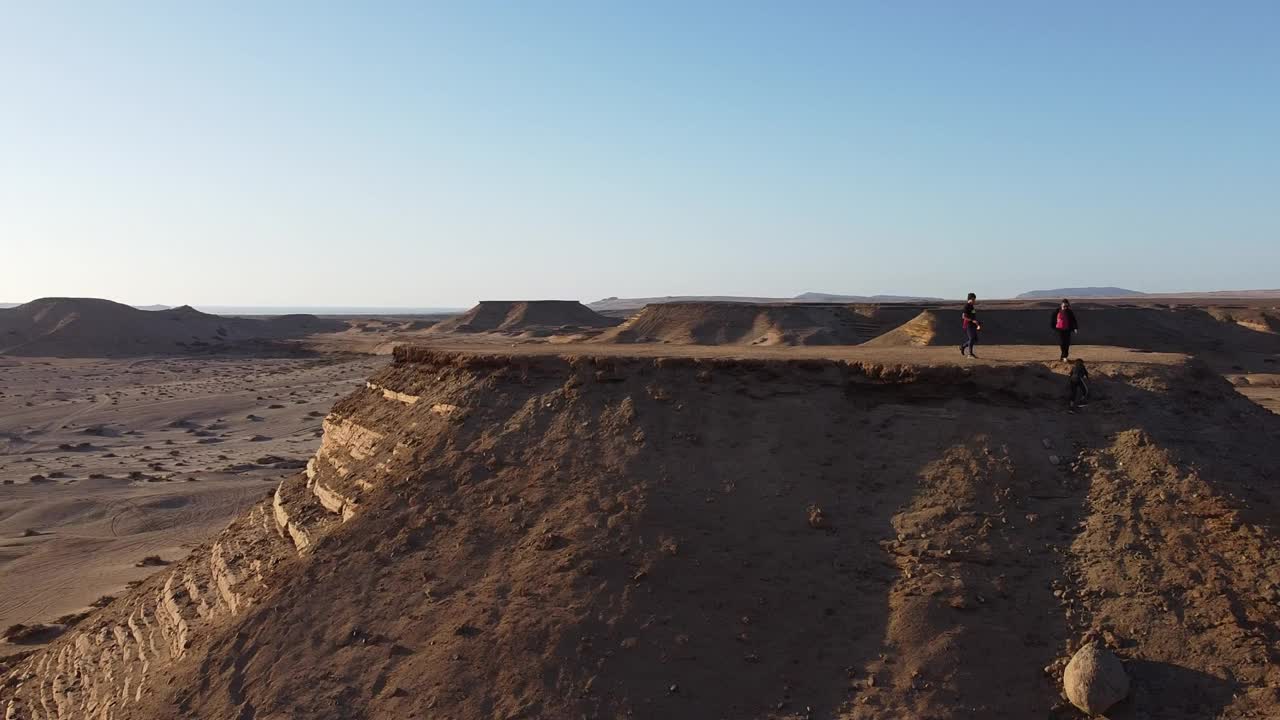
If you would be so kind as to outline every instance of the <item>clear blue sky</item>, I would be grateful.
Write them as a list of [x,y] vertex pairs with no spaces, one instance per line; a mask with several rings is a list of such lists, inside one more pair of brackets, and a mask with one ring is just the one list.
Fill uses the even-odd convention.
[[790,295],[804,291],[1003,296],[1030,289],[1090,284],[1157,290],[1280,287],[1280,2],[1261,2],[645,2],[519,3],[21,2],[4,2],[0,52],[0,301],[71,294],[174,304],[461,306],[482,298],[577,298],[677,294]]

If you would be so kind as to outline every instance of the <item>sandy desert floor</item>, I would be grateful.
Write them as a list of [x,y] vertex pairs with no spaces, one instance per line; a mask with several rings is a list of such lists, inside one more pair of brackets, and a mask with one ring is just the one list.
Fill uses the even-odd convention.
[[242,510],[268,493],[281,477],[297,472],[318,443],[322,418],[336,399],[356,389],[386,359],[362,356],[332,356],[302,359],[186,357],[118,360],[0,358],[0,577],[0,625],[47,623],[86,610],[102,596],[117,595],[167,562],[176,561]]

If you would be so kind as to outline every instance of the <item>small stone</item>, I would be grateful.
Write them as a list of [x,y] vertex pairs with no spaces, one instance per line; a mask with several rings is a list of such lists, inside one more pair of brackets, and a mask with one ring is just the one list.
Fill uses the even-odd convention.
[[1061,460],[1059,456],[1055,455],[1050,455],[1048,459],[1051,464],[1056,466],[1060,464]]
[[1052,440],[1048,438],[1042,438],[1042,444],[1045,449],[1051,449],[1053,446]]
[[1109,650],[1095,642],[1090,642],[1082,647],[1073,655],[1064,672],[1063,683],[1067,698],[1080,710],[1091,715],[1100,715],[1127,696],[1129,691],[1129,680],[1122,664]]
[[829,525],[828,521],[822,510],[817,504],[809,506],[808,511],[807,520],[810,527],[814,529],[826,529]]

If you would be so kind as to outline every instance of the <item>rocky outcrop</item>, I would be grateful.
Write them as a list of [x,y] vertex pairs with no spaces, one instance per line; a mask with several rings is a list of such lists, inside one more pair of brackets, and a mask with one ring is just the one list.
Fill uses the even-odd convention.
[[1064,689],[1068,699],[1080,710],[1090,715],[1100,715],[1125,698],[1129,692],[1129,681],[1122,664],[1110,651],[1096,643],[1088,643],[1073,655],[1064,672]]
[[419,400],[418,396],[408,394],[389,389],[372,382],[367,382],[366,387],[381,393],[384,398],[398,401],[410,405],[414,404]]

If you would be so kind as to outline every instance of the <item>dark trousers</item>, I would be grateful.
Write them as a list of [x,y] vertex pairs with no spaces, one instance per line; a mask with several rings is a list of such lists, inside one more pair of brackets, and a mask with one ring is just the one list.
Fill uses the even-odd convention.
[[1060,341],[1061,357],[1065,359],[1069,357],[1072,335],[1072,331],[1060,329],[1058,331]]
[[969,325],[964,328],[965,332],[965,339],[961,346],[962,352],[967,352],[972,355],[974,346],[978,343],[978,329],[972,325]]

